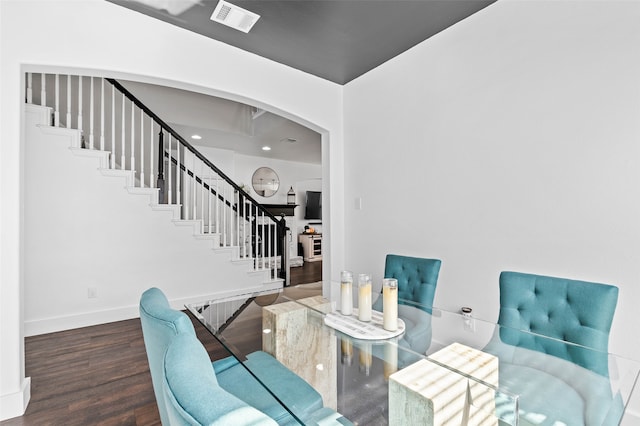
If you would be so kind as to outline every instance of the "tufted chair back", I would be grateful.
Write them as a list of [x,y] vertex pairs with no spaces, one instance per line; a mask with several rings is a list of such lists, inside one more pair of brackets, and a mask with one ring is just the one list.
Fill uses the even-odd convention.
[[142,294],[139,305],[140,317],[144,341],[151,374],[153,387],[161,419],[163,425],[170,424],[167,415],[167,411],[163,394],[163,360],[165,352],[174,337],[180,334],[189,334],[195,336],[195,331],[192,323],[186,314],[171,308],[165,295],[160,289],[154,287],[147,290]]
[[[498,322],[501,326],[500,337],[504,343],[550,354],[573,362],[604,376],[608,376],[608,338],[617,302],[618,288],[610,285],[552,277],[505,271],[500,274],[500,312]],[[566,345],[558,341],[538,338],[535,334],[539,334],[577,344],[582,346]],[[513,329],[529,331],[533,334],[516,333]],[[600,352],[585,351],[581,346],[592,348]]]
[[423,306],[421,308],[429,313],[433,303],[438,277],[441,264],[440,260],[404,256],[392,254],[388,254],[386,257],[384,278],[396,278],[398,282],[398,298],[415,302]]

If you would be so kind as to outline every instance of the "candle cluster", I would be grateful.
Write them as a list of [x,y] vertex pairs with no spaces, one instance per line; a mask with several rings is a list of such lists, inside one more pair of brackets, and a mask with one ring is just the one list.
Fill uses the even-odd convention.
[[[396,331],[398,327],[398,284],[396,279],[390,278],[386,278],[383,282],[383,329],[390,331]],[[358,318],[360,321],[367,322],[371,321],[372,315],[372,282],[370,274],[360,273],[357,281],[358,289]],[[340,287],[341,295],[341,313],[344,315],[353,315],[353,273],[349,271],[343,271],[341,274],[341,283]]]

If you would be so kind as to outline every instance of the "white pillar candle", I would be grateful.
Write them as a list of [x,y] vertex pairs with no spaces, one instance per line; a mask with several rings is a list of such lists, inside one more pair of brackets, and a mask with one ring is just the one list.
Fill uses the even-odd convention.
[[396,331],[398,326],[398,284],[396,279],[388,278],[383,280],[383,329],[390,331]]
[[359,274],[358,279],[358,320],[366,322],[371,321],[372,313],[372,303],[371,278],[369,274]]
[[353,297],[352,293],[353,277],[351,271],[343,271],[341,274],[341,313],[344,315],[352,315],[353,307]]

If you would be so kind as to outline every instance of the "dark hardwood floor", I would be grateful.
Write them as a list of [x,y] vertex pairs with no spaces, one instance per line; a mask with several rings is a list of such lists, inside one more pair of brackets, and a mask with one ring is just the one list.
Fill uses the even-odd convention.
[[291,285],[303,284],[317,282],[322,280],[322,261],[316,261],[312,262],[304,262],[303,266],[300,267],[290,268],[291,279],[290,280]]
[[[141,426],[161,425],[153,391],[139,318],[25,338],[25,363],[26,375],[31,377],[31,400],[24,415],[0,422],[4,426],[39,426],[134,425]],[[319,292],[317,286],[309,290],[299,284],[319,281],[318,274],[321,269],[321,262],[304,262],[309,268],[300,267],[294,285],[292,273],[292,288],[288,290],[294,298],[305,297]],[[198,337],[205,346],[213,360],[230,355],[198,321],[192,318]]]

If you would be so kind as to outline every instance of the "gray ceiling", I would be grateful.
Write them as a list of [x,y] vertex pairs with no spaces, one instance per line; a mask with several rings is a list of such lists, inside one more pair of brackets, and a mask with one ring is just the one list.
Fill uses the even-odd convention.
[[[229,2],[262,16],[248,34],[209,20],[219,0],[108,0],[115,3],[261,56],[340,84],[346,83],[487,6],[497,0],[232,0]],[[166,11],[174,3],[186,7],[197,1],[177,16]]]
[[[234,4],[261,16],[251,31],[246,33],[209,20],[219,0],[107,0],[114,3],[211,38],[339,84],[345,84],[421,42],[491,4],[497,0],[229,0]],[[177,92],[165,91],[152,96],[148,91],[141,100],[154,98],[157,108],[170,98],[174,107],[161,116],[185,137],[194,133],[205,133],[202,144],[236,151],[245,154],[320,164],[320,136],[280,117],[268,113],[256,120],[250,120],[250,132],[232,132],[220,137],[225,130],[217,128],[205,119],[196,122],[188,119],[175,108]],[[184,97],[183,108],[196,114],[197,103],[192,107],[188,99]],[[258,149],[265,144],[281,147],[268,152]],[[298,139],[299,144],[283,142],[287,138]],[[141,92],[131,91],[138,96]]]

